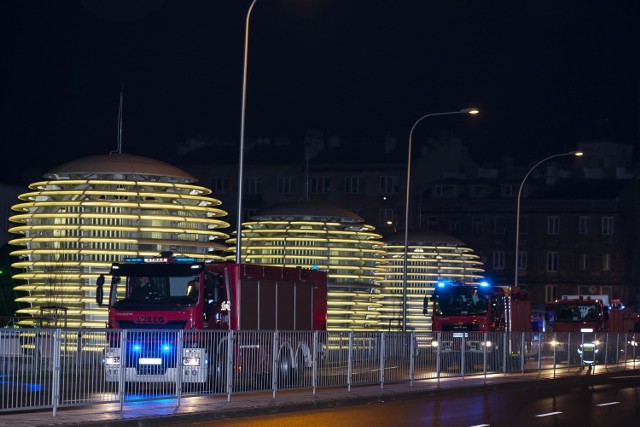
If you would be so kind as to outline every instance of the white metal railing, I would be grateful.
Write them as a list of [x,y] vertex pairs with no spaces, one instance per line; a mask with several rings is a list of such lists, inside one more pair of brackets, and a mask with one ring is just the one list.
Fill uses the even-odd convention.
[[262,391],[271,392],[288,389],[313,389],[332,387],[346,387],[407,382],[411,385],[426,380],[440,382],[440,378],[550,372],[574,368],[589,369],[592,363],[600,369],[636,369],[640,352],[634,334],[583,334],[525,333],[511,334],[478,332],[406,333],[395,332],[365,333],[356,332],[128,330],[117,331],[93,329],[4,329],[0,330],[0,412],[51,408],[55,415],[58,408],[106,403],[119,403],[121,408],[127,402],[174,398],[178,407],[182,397],[201,395],[226,395],[229,400],[233,394]]

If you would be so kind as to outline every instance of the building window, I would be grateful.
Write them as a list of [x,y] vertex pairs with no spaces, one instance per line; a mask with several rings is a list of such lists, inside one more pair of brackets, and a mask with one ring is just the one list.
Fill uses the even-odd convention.
[[517,193],[516,186],[514,185],[505,185],[501,187],[502,197],[509,198],[516,197]]
[[579,234],[582,235],[586,235],[590,234],[591,230],[591,217],[587,216],[580,216],[579,219]]
[[528,234],[529,224],[529,218],[526,216],[524,216],[520,218],[519,230],[519,234],[521,235],[524,234]]
[[398,181],[398,176],[381,176],[379,181],[380,185],[380,192],[384,194],[396,194],[399,192]]
[[257,177],[248,177],[244,179],[245,190],[247,195],[260,195],[262,192],[262,183],[261,178]]
[[310,190],[311,194],[326,194],[329,190],[328,181],[325,177],[321,176],[312,176],[310,179]]
[[525,251],[519,251],[518,254],[518,269],[521,270],[526,270],[528,267],[528,253]]
[[556,301],[557,299],[557,286],[555,285],[545,285],[545,303],[552,303]]
[[480,217],[474,216],[473,218],[472,216],[471,224],[472,232],[477,234],[481,234],[483,231],[483,221],[482,217]]
[[558,235],[560,230],[559,231],[560,225],[560,217],[558,216],[548,216],[547,221],[547,233],[550,235]]
[[505,234],[506,230],[506,218],[503,216],[496,216],[494,220],[494,233],[497,234]]
[[430,216],[428,217],[427,218],[427,223],[426,225],[428,230],[437,230],[438,228],[438,217],[436,216]]
[[602,234],[605,235],[613,235],[614,233],[614,218],[609,216],[607,216],[602,218]]
[[435,185],[433,189],[433,197],[436,198],[450,198],[455,197],[456,194],[455,187],[451,185]]
[[450,218],[449,223],[449,232],[454,233],[458,233],[460,230],[460,219],[458,218]]
[[287,176],[283,177],[279,177],[278,180],[278,188],[279,194],[292,194],[294,190],[294,184],[295,180],[293,176]]
[[601,286],[600,289],[600,294],[604,295],[608,295],[610,298],[612,294],[612,287],[610,286]]
[[579,270],[588,270],[589,268],[589,256],[590,255],[582,253],[584,254],[580,254],[579,259]]
[[215,177],[211,179],[211,189],[213,193],[213,195],[220,194],[225,194],[228,190],[229,186],[229,182],[227,177]]
[[477,198],[482,197],[483,192],[482,191],[482,186],[476,185],[474,185],[471,191],[472,197]]
[[547,258],[546,267],[546,271],[549,272],[557,272],[558,270],[558,252],[556,251],[549,251],[551,252],[547,252],[546,260]]
[[344,179],[344,190],[345,194],[361,194],[361,177],[357,176],[346,176]]
[[505,252],[503,251],[494,251],[493,254],[493,269],[498,270],[503,270],[505,266]]
[[611,269],[611,255],[608,253],[604,253],[606,254],[602,254],[602,270],[605,271],[610,271]]

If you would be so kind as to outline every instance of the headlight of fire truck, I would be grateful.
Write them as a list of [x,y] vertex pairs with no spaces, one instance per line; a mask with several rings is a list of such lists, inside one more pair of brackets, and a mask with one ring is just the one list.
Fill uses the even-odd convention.
[[202,354],[201,353],[201,349],[184,349],[183,356],[183,366],[200,366]]
[[431,345],[433,348],[437,348],[438,346],[439,345],[437,340],[433,340],[432,342],[431,340]]
[[635,338],[631,338],[628,343],[629,343],[629,345],[634,347],[638,346],[638,343]]
[[492,342],[488,340],[489,341],[485,341],[481,342],[481,346],[488,348],[491,348],[493,344],[492,343]]

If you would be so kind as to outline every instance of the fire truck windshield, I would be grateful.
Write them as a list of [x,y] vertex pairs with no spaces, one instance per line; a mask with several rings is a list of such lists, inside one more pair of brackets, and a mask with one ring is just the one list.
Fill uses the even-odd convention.
[[489,302],[486,292],[479,291],[478,287],[472,286],[453,286],[437,290],[434,296],[435,305],[434,306],[434,313],[441,316],[472,315],[486,315],[489,308],[488,306]]
[[562,322],[580,322],[592,320],[597,320],[598,308],[596,304],[592,303],[584,303],[570,304],[562,304],[558,306],[555,315],[555,320]]

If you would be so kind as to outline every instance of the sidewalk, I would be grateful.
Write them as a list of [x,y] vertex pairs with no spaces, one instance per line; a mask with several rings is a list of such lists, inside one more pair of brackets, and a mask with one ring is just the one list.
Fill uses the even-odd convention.
[[[587,374],[571,368],[571,370],[556,371],[555,380],[553,371],[539,373],[511,374],[496,374],[487,376],[442,378],[439,382],[434,379],[415,381],[413,387],[408,383],[368,386],[353,387],[350,391],[346,388],[317,389],[315,396],[310,389],[279,391],[274,398],[271,392],[233,395],[229,401],[226,396],[203,396],[182,398],[179,408],[174,398],[160,401],[126,403],[121,412],[118,404],[106,404],[60,409],[54,417],[51,409],[39,411],[0,414],[0,425],[15,427],[42,427],[46,426],[65,427],[77,426],[106,427],[124,427],[155,426],[183,422],[194,422],[302,410],[317,409],[419,397],[450,392],[462,393],[466,390],[486,386],[494,387],[525,382],[551,382]],[[601,378],[606,379],[606,375],[589,375],[593,379]],[[618,373],[616,369],[609,373]]]

